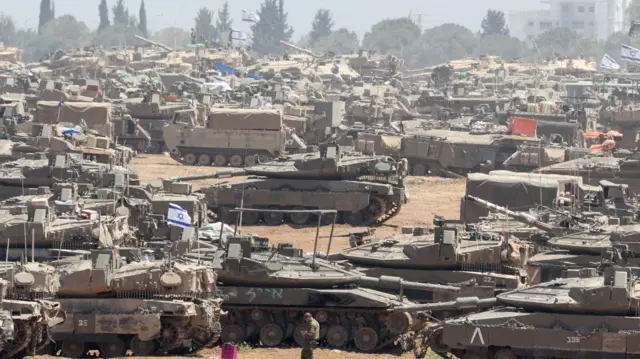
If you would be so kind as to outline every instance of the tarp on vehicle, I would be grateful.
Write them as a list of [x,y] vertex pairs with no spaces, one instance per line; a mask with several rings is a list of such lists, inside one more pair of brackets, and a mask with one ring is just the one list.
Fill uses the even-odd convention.
[[35,119],[35,123],[54,124],[57,122],[70,123],[74,125],[81,125],[83,119],[89,129],[96,131],[100,136],[112,137],[111,110],[111,104],[107,103],[89,102],[71,102],[60,104],[59,101],[38,101]]

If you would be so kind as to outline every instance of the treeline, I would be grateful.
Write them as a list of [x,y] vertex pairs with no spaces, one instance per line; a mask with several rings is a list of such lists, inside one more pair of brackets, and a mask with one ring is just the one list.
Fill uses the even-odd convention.
[[[404,59],[407,67],[416,68],[433,65],[465,57],[485,55],[496,55],[509,59],[544,59],[556,56],[592,58],[597,61],[605,52],[616,57],[622,44],[640,47],[640,41],[623,33],[617,33],[604,42],[584,37],[568,29],[555,29],[546,32],[534,39],[522,40],[512,37],[506,25],[504,13],[489,9],[481,24],[481,31],[475,32],[463,26],[449,23],[423,30],[409,17],[386,19],[373,25],[362,39],[347,28],[336,28],[331,10],[319,9],[312,20],[312,28],[309,33],[299,36],[298,45],[306,47],[320,54],[330,52],[337,54],[353,53],[359,50],[373,50],[381,54],[392,54]],[[182,47],[190,42],[190,30],[173,27],[166,28],[152,34],[148,31],[145,1],[140,0],[138,14],[130,12],[124,0],[116,0],[110,8],[107,0],[97,0],[98,28],[92,31],[85,23],[67,14],[56,18],[54,0],[41,0],[39,26],[37,30],[17,28],[10,16],[0,14],[0,40],[6,44],[23,48],[25,61],[35,61],[59,49],[79,48],[88,45],[101,45],[107,48],[129,46],[138,43],[134,35],[146,36],[172,47]],[[280,40],[291,42],[295,31],[289,24],[284,0],[264,0],[256,14],[258,19],[252,26],[252,33],[248,34],[250,50],[258,55],[282,55],[288,50],[280,45]],[[220,42],[232,29],[233,22],[227,1],[223,6],[216,11],[206,8],[200,8],[194,18],[193,28],[199,39],[212,43]]]

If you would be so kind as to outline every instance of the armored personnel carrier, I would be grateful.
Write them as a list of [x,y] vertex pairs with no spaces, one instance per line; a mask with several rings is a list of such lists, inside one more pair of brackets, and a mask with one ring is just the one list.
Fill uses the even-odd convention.
[[83,357],[89,350],[99,350],[103,357],[123,357],[129,349],[137,356],[147,356],[156,354],[193,352],[210,343],[217,341],[220,333],[220,301],[214,298],[216,290],[216,273],[209,267],[187,263],[176,260],[159,263],[150,261],[142,256],[139,249],[102,249],[93,252],[90,260],[72,261],[60,266],[60,285],[58,300],[67,316],[65,323],[52,330],[52,336],[64,356],[75,358]]
[[2,263],[0,267],[0,288],[2,295],[2,310],[0,310],[0,341],[1,345],[0,358],[14,358],[28,355],[32,356],[42,351],[51,341],[51,332],[52,328],[64,322],[66,317],[59,304],[54,298],[59,286],[55,269],[47,265],[36,263]]
[[[375,225],[384,223],[398,214],[402,206],[408,202],[408,196],[402,180],[407,176],[406,160],[396,161],[390,157],[366,155],[358,153],[341,152],[338,145],[326,145],[317,153],[300,154],[281,157],[275,160],[255,165],[235,172],[225,171],[210,175],[179,177],[173,177],[174,181],[181,181],[212,178],[221,178],[250,175],[246,180],[219,184],[200,190],[205,194],[208,207],[227,223],[236,222],[235,216],[228,211],[237,207],[288,210],[333,209],[339,211],[339,216],[346,223],[354,225]],[[298,225],[306,225],[311,219],[311,214],[307,212],[293,212],[286,216],[281,212],[271,212],[263,215],[257,212],[245,212],[242,217],[242,224],[253,225],[263,220],[267,225],[278,225],[286,221]]]
[[[425,330],[422,344],[415,352],[417,358],[425,358],[427,346],[445,359],[451,354],[459,358],[506,358],[533,357],[558,358],[613,357],[633,357],[637,351],[637,330],[640,320],[637,315],[640,302],[637,291],[639,269],[631,267],[620,267],[610,263],[600,267],[601,273],[592,268],[567,271],[567,277],[498,295],[495,301],[502,306],[488,311],[463,316],[446,320]],[[458,302],[481,308],[493,304],[461,297]],[[432,305],[439,308],[443,305]],[[456,306],[456,302],[449,305]]]
[[[285,243],[270,249],[266,238],[254,237],[229,237],[225,249],[206,253],[204,258],[212,260],[215,267],[220,267],[218,280],[221,285],[217,288],[223,296],[223,307],[229,314],[223,325],[222,340],[228,342],[259,341],[272,348],[284,342],[292,342],[302,345],[303,340],[300,334],[304,312],[312,312],[320,324],[321,340],[333,348],[341,348],[352,342],[359,351],[369,352],[389,345],[402,336],[422,326],[422,320],[418,314],[403,310],[412,303],[402,296],[403,288],[431,292],[459,292],[457,287],[408,282],[396,277],[382,276],[378,278],[367,277],[346,267],[341,267],[315,257],[303,257],[301,251]],[[381,288],[394,289],[401,294],[392,295],[376,290]]]
[[[527,285],[526,266],[529,256],[533,255],[533,248],[524,243],[490,232],[483,233],[473,227],[468,228],[458,221],[447,221],[437,215],[434,219],[435,228],[413,227],[404,227],[401,234],[373,242],[363,239],[364,243],[331,256],[335,260],[347,260],[358,267],[359,271],[369,276],[392,275],[412,281],[453,285],[460,286],[460,296],[476,296],[482,298],[492,298],[498,293],[518,288]],[[413,293],[408,289],[409,298],[421,302],[437,302],[453,300],[447,293],[434,293],[433,297],[420,293]]]

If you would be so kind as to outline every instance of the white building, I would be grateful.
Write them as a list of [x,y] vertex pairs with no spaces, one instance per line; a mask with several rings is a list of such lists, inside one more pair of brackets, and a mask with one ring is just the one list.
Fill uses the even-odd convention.
[[624,14],[630,0],[547,0],[541,2],[541,8],[537,10],[511,12],[509,18],[509,27],[513,36],[524,39],[530,36],[535,37],[544,32],[556,28],[567,28],[585,36],[595,38],[599,40],[605,40],[613,33],[625,30]]

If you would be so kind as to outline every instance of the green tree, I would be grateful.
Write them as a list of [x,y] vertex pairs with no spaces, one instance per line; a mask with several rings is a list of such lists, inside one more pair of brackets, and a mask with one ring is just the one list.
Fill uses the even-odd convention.
[[183,29],[175,27],[171,27],[160,30],[153,35],[152,40],[170,47],[174,48],[178,48],[183,47],[190,43],[190,34]]
[[10,16],[4,14],[0,14],[0,42],[11,45],[15,45],[14,38],[16,34],[16,29],[15,24],[13,20]]
[[290,41],[293,34],[293,29],[287,24],[287,15],[284,11],[284,7],[283,0],[265,0],[258,11],[259,21],[252,26],[253,38],[253,50],[261,55],[282,52],[282,48],[279,41]]
[[139,15],[138,20],[139,20],[138,27],[139,30],[144,37],[148,36],[147,19],[145,4],[144,0],[142,0],[141,3],[139,11]]
[[503,34],[489,34],[481,37],[476,50],[477,55],[490,55],[499,56],[505,59],[512,59],[521,58],[525,53],[525,46],[519,39]]
[[71,49],[83,47],[91,43],[91,34],[89,29],[85,23],[77,21],[72,15],[65,15],[52,20],[43,26],[40,36],[37,37],[27,45],[30,51],[30,57],[34,59],[38,59],[47,54],[51,54],[60,49]]
[[483,19],[481,25],[482,32],[481,32],[483,36],[490,35],[509,35],[509,30],[506,24],[504,12],[496,10],[489,9],[486,15]]
[[137,28],[132,26],[112,25],[100,32],[98,35],[93,38],[93,45],[100,45],[106,48],[116,47],[119,48],[129,46],[138,42],[134,35],[142,35],[142,32]]
[[130,22],[130,18],[128,10],[125,6],[124,0],[118,0],[116,4],[112,7],[113,17],[113,25],[128,25]]
[[40,5],[39,21],[38,30],[39,34],[42,34],[42,29],[45,24],[50,21],[54,18],[52,8],[51,0],[41,0]]
[[230,16],[228,1],[225,1],[222,8],[218,12],[218,18],[216,22],[216,30],[219,35],[223,34],[231,30],[232,26],[232,20]]
[[312,45],[316,43],[320,39],[329,36],[331,33],[334,25],[333,16],[330,10],[326,9],[319,9],[314,16],[314,20],[312,24],[312,28],[309,36],[309,40]]
[[216,28],[213,24],[213,20],[214,14],[212,10],[203,7],[199,9],[199,10],[195,19],[195,29],[197,37],[203,36],[205,40],[211,40],[218,37],[217,33]]
[[39,59],[33,55],[35,50],[36,50],[33,46],[29,46],[38,38],[37,32],[32,29],[18,29],[13,36],[7,43],[8,45],[18,47],[23,49],[22,60],[25,62],[29,62],[36,61]]
[[98,29],[98,33],[99,32],[106,28],[110,26],[109,11],[108,6],[106,0],[101,0],[100,4],[99,5],[99,13],[100,21]]
[[478,39],[474,33],[466,27],[457,24],[447,23],[436,27],[425,30],[419,40],[408,50],[404,56],[407,67],[414,68],[429,66],[445,63],[452,60],[462,58],[474,53],[478,45]]
[[367,49],[374,50],[384,53],[400,54],[405,48],[414,47],[421,34],[421,28],[407,17],[393,19],[387,19],[373,25],[371,31],[365,34],[363,40],[363,47]]
[[345,28],[341,28],[332,32],[328,35],[317,40],[312,47],[313,51],[317,53],[326,53],[330,51],[339,54],[348,54],[352,53],[360,48],[359,40],[357,34]]

